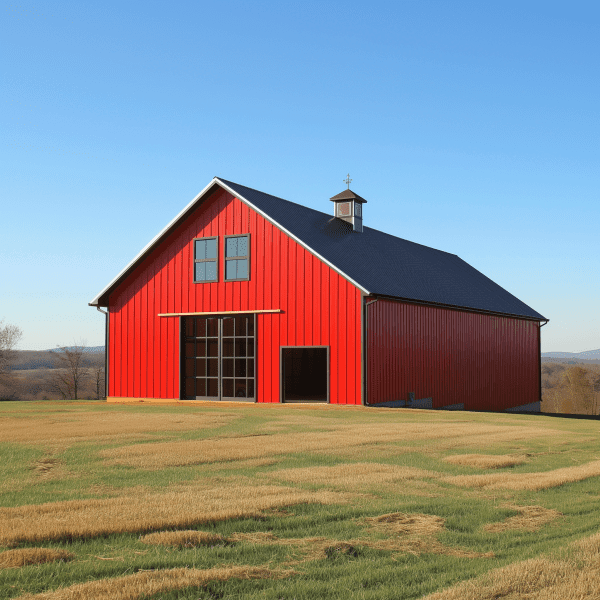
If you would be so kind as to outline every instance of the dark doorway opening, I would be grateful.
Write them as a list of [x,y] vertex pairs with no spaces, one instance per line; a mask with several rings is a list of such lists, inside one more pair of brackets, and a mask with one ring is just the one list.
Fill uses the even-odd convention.
[[328,402],[329,390],[329,372],[328,347],[319,346],[315,347],[281,347],[281,362],[282,402]]

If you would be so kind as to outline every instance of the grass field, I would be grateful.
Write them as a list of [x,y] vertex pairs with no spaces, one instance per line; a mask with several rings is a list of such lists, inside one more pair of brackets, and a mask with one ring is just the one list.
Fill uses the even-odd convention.
[[279,599],[340,598],[380,599],[423,598],[430,600],[600,598],[600,422],[536,416],[309,405],[277,406],[211,403],[183,406],[116,405],[82,400],[78,402],[0,402],[0,599],[196,599],[244,598]]

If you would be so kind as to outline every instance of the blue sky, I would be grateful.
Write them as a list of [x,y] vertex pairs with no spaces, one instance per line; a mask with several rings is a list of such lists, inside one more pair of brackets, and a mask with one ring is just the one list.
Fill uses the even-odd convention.
[[456,254],[551,320],[542,330],[542,351],[578,351],[600,348],[600,171],[600,5],[596,2],[406,0],[393,2],[42,2],[0,5],[0,105],[0,317],[23,328],[22,349],[50,348],[85,339],[90,346],[104,344],[104,316],[86,304],[216,175],[329,213],[329,197],[344,189],[343,179],[349,171],[354,191],[366,198],[364,225]]

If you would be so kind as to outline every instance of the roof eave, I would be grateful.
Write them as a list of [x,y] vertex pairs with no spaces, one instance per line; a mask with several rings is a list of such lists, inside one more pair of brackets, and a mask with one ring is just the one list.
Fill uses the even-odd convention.
[[416,304],[449,309],[486,314],[497,316],[513,318],[517,318],[525,320],[550,322],[550,320],[535,311],[539,316],[527,315],[490,310],[488,309],[477,308],[429,301],[421,300],[389,295],[372,292],[370,295],[375,298],[387,299],[395,301],[404,302],[411,304]]

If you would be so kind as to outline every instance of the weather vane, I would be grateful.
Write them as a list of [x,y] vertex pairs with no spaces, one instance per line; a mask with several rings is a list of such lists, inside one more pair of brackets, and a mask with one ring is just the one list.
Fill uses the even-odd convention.
[[348,174],[346,179],[342,181],[346,182],[349,190],[349,185],[352,180],[349,176],[349,174]]

